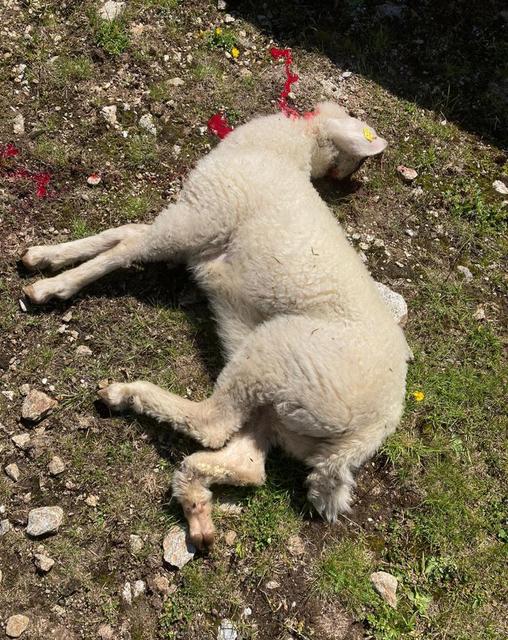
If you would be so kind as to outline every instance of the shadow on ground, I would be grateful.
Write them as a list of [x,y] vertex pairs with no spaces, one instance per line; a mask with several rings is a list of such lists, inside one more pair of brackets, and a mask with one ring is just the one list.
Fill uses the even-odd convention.
[[499,146],[508,145],[508,137],[505,124],[508,119],[508,10],[504,0],[488,0],[473,2],[462,0],[446,2],[439,0],[287,0],[262,4],[253,0],[230,0],[228,9],[254,24],[283,45],[322,52],[340,67],[368,77],[396,95],[426,108],[434,110],[468,130]]

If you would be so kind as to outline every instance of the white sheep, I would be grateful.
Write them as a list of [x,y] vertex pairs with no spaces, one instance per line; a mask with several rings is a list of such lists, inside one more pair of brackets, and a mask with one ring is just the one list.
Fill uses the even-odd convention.
[[198,440],[206,449],[188,456],[174,475],[173,490],[188,519],[192,541],[199,546],[212,543],[214,531],[211,515],[211,484],[259,485],[265,481],[265,459],[269,448],[276,444],[311,468],[306,481],[309,499],[322,516],[331,522],[350,508],[353,471],[374,453],[399,422],[403,408],[407,362],[411,355],[402,331],[382,299],[371,276],[310,181],[330,171],[339,178],[351,174],[366,157],[381,153],[387,144],[374,130],[332,103],[322,103],[308,118],[294,119],[280,114],[257,118],[234,131],[192,170],[177,202],[164,209],[152,224],[128,225],[65,244],[31,247],[22,259],[28,269],[61,268],[86,259],[83,264],[54,277],[37,281],[23,289],[31,302],[39,304],[54,298],[67,299],[87,284],[112,271],[139,262],[162,261],[186,263],[210,299],[227,360],[210,397],[199,403],[174,395],[148,382],[114,383],[98,394],[114,410],[130,409],[153,417]]

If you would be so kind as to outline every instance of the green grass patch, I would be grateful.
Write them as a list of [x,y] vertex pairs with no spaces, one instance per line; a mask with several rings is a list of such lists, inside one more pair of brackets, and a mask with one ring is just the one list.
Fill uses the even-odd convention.
[[130,44],[128,34],[123,20],[104,20],[96,19],[94,28],[97,45],[109,54],[116,57],[126,51]]

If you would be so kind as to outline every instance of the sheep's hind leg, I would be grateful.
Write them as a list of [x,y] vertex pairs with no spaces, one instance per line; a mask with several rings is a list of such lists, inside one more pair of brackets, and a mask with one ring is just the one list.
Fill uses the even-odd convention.
[[180,503],[189,524],[189,533],[191,541],[199,548],[212,545],[214,537],[214,527],[211,515],[212,507],[212,494],[209,488],[212,484],[228,484],[240,486],[251,485],[259,486],[265,482],[265,461],[269,446],[269,434],[261,416],[261,409],[239,433],[235,434],[223,449],[216,451],[201,451],[188,456],[173,476],[173,494]]
[[78,262],[86,261],[110,249],[128,237],[132,237],[148,230],[149,225],[143,224],[129,224],[116,228],[112,228],[95,235],[73,241],[52,245],[31,246],[22,257],[22,261],[27,270],[48,269],[54,271],[64,268]]

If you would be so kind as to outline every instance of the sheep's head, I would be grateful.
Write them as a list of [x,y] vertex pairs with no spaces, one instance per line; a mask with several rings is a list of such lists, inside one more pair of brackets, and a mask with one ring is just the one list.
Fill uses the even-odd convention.
[[338,179],[342,179],[354,173],[368,157],[382,153],[387,145],[387,141],[377,135],[373,128],[362,121],[349,116],[343,108],[333,103],[321,103],[316,106],[313,119],[313,129],[316,133],[317,143],[312,159],[312,165],[311,170],[313,178],[321,177],[328,173]]

